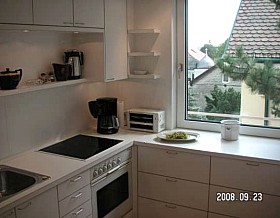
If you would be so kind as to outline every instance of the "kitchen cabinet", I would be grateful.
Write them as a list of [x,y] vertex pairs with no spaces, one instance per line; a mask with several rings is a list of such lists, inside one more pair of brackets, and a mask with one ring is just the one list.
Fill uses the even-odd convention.
[[172,218],[170,217],[179,218],[207,218],[207,212],[193,209],[186,207],[176,205],[168,203],[153,200],[139,197],[138,200],[138,208],[139,214],[138,212],[138,217],[146,218],[150,217],[167,218]]
[[16,210],[12,209],[10,210],[5,212],[1,214],[0,213],[0,218],[16,218],[15,211]]
[[58,185],[58,193],[59,205],[60,217],[68,218],[69,217],[86,217],[92,214],[91,198],[90,177],[90,171],[88,170],[76,175],[69,179]]
[[104,66],[105,70],[105,81],[112,81],[117,80],[126,79],[128,75],[127,74],[127,19],[126,0],[105,0],[105,37],[104,42],[105,50],[105,62]]
[[58,206],[57,191],[56,187],[55,187],[31,199],[20,205],[15,208],[16,212],[16,217],[19,218],[28,218],[33,217],[48,218],[52,217],[53,218],[58,218],[59,216]]
[[[138,146],[138,211],[139,217],[154,217],[159,216],[168,217],[189,217],[192,213],[194,217],[207,217],[209,184],[210,160],[210,156],[187,153],[174,150],[153,148],[141,146]],[[153,200],[150,203],[148,199]]]
[[47,0],[49,1],[41,0],[33,0],[34,25],[35,24],[42,25],[46,25],[67,26],[73,26],[73,9],[72,0]]
[[67,26],[83,27],[100,28],[104,28],[104,9],[103,0],[85,0],[81,1],[77,0],[71,1],[73,0],[59,0],[61,1],[51,0],[47,1],[41,0],[33,0],[34,24],[41,25]]
[[82,0],[84,1],[78,0],[74,0],[74,26],[84,27],[103,28],[104,28],[104,1],[102,0]]
[[250,218],[251,217],[275,217],[279,216],[280,210],[280,188],[279,184],[280,178],[280,166],[276,165],[263,163],[249,160],[238,160],[230,158],[211,157],[211,176],[210,183],[209,206],[209,211],[211,212],[233,216]]
[[22,1],[14,0],[0,0],[0,6],[1,4],[0,11],[0,23],[11,24],[33,24],[32,7],[32,0],[20,0]]

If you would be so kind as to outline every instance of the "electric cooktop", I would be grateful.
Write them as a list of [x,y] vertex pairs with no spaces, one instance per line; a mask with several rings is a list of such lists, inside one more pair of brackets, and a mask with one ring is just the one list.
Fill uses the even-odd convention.
[[110,139],[98,137],[83,135],[78,135],[76,136],[75,136],[60,142],[39,150],[40,151],[71,157],[85,160],[107,149],[112,147],[121,142],[123,142],[120,140]]

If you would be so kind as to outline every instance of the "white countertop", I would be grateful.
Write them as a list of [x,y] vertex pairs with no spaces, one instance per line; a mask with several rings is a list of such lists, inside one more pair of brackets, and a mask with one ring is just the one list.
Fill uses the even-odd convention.
[[88,130],[82,133],[83,134],[123,140],[123,142],[94,156],[86,160],[80,160],[41,152],[37,152],[40,148],[19,154],[4,160],[0,161],[0,164],[14,167],[50,176],[50,179],[34,186],[0,203],[0,213],[20,204],[32,197],[45,191],[50,188],[55,186],[77,174],[91,168],[92,166],[125,149],[132,146],[134,142],[136,145],[149,146],[161,148],[172,149],[189,152],[223,157],[230,155],[235,158],[248,160],[249,157],[252,161],[258,161],[267,163],[280,165],[280,140],[258,137],[253,137],[240,135],[238,141],[226,141],[221,139],[220,133],[215,133],[211,132],[188,130],[192,132],[200,133],[200,137],[195,141],[187,143],[169,142],[157,138],[157,134],[153,134],[144,132],[124,130],[120,130],[119,133],[111,135],[103,135],[99,134],[94,130]]

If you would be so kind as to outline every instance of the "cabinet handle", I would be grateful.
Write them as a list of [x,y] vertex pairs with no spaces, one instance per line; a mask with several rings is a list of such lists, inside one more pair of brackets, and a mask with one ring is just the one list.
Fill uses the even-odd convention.
[[82,196],[82,192],[79,192],[77,195],[70,197],[73,198],[75,199],[78,198]]
[[174,183],[178,181],[179,180],[166,178],[166,181],[169,182],[174,182]]
[[85,25],[85,23],[81,22],[75,22],[75,24],[81,25]]
[[78,181],[83,177],[79,176],[77,178],[69,180],[71,181],[69,182],[77,182]]
[[63,24],[73,24],[73,22],[65,22],[67,21],[63,22]]
[[259,166],[259,163],[248,163],[247,161],[246,165],[251,166]]
[[16,209],[20,211],[21,211],[26,209],[27,208],[33,204],[30,202],[28,202],[25,206],[18,208]]
[[166,151],[167,154],[176,155],[179,153],[175,151]]
[[165,207],[172,209],[176,209],[177,207],[173,205],[167,205],[166,203]]
[[78,216],[82,211],[83,213],[83,210],[85,209],[81,208],[76,212],[72,213],[74,216]]

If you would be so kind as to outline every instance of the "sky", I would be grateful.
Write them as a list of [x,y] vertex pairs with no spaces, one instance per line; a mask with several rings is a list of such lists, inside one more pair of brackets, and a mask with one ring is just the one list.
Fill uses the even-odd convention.
[[188,47],[194,49],[198,49],[202,47],[210,42],[213,46],[217,46],[223,43],[230,35],[234,22],[240,4],[240,0],[188,0]]

